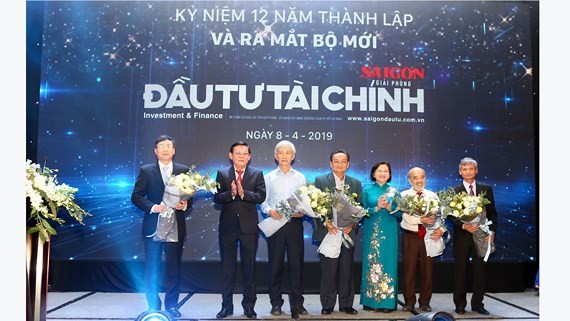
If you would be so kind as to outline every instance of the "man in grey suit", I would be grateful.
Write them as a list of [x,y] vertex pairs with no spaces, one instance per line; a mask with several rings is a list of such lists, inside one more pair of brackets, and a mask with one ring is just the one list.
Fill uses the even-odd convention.
[[[355,292],[353,276],[354,256],[354,246],[348,248],[341,244],[340,255],[336,258],[331,258],[319,253],[321,275],[320,284],[320,299],[322,307],[321,314],[326,315],[331,314],[336,304],[336,299],[338,294],[340,311],[349,314],[355,314],[358,312],[353,307]],[[339,149],[332,152],[330,156],[330,166],[333,172],[316,177],[315,186],[323,191],[327,189],[332,192],[336,190],[344,191],[346,185],[349,187],[348,192],[357,194],[356,202],[361,203],[362,191],[362,186],[360,180],[345,174],[350,165],[350,156],[345,150]],[[323,225],[323,221],[314,218],[313,242],[319,246],[328,233],[346,233],[351,239],[355,239],[356,230],[355,232],[356,225],[347,227],[341,231],[335,223],[334,217],[328,217],[327,226]]]
[[189,208],[187,200],[182,200],[175,204],[174,212],[176,217],[177,235],[177,241],[160,241],[153,238],[157,230],[158,216],[168,211],[168,206],[163,203],[163,196],[168,176],[189,172],[188,166],[173,162],[175,151],[175,143],[172,137],[166,135],[162,135],[154,141],[154,152],[158,161],[141,167],[132,192],[131,200],[134,205],[144,212],[142,228],[142,233],[144,241],[145,257],[145,291],[149,310],[160,310],[162,303],[158,293],[161,287],[160,278],[162,252],[164,251],[166,267],[165,290],[165,300],[164,305],[167,312],[173,317],[177,318],[181,316],[178,307],[178,302],[180,289],[180,271],[182,252],[186,234],[185,216]]
[[257,317],[254,307],[256,302],[255,273],[255,263],[259,237],[258,216],[257,205],[263,203],[266,197],[266,190],[263,172],[251,166],[247,166],[251,157],[251,150],[247,143],[242,141],[232,144],[229,153],[229,157],[232,161],[233,165],[225,169],[218,170],[216,179],[220,187],[214,197],[215,203],[222,205],[219,222],[219,241],[222,269],[221,279],[222,283],[222,308],[215,318],[221,319],[233,314],[233,296],[237,265],[237,253],[239,248],[243,282],[243,298],[241,303],[246,317],[252,319]]

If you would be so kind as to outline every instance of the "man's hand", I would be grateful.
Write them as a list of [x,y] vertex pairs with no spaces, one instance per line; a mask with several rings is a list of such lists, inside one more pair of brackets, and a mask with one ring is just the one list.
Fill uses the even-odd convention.
[[279,212],[274,209],[270,209],[272,210],[269,210],[269,215],[275,220],[279,220],[283,217],[282,216]]
[[463,224],[463,229],[471,233],[473,233],[479,229],[479,226],[476,224]]
[[430,236],[431,239],[434,240],[438,240],[444,233],[444,231],[438,228],[439,229],[434,230]]
[[326,229],[327,227],[328,232],[332,234],[336,234],[339,230],[331,221],[327,221],[325,224]]
[[436,216],[434,215],[427,215],[420,217],[420,222],[423,224],[431,225],[435,223]]
[[244,193],[245,193],[243,188],[241,184],[238,183],[237,186],[237,193],[240,197],[241,198],[243,199],[244,195]]
[[187,200],[182,200],[177,203],[176,202],[175,209],[178,210],[186,210],[187,206]]

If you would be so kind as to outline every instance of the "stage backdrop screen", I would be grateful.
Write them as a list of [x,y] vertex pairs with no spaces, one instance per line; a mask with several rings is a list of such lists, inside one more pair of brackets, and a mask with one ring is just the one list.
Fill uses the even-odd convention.
[[[228,152],[231,144],[242,139],[252,147],[251,165],[266,173],[277,167],[272,153],[277,142],[286,138],[295,144],[297,152],[294,168],[304,173],[309,183],[318,175],[330,172],[329,157],[332,150],[342,148],[350,153],[349,175],[359,178],[365,187],[371,184],[370,168],[379,161],[389,161],[393,168],[392,184],[401,191],[410,187],[406,175],[410,167],[421,166],[427,171],[427,188],[436,192],[461,183],[458,168],[460,159],[469,155],[479,162],[478,180],[493,184],[498,215],[495,252],[489,260],[533,261],[537,259],[537,115],[533,100],[531,2],[497,1],[150,1],[45,1],[41,48],[41,76],[37,159],[33,161],[58,169],[58,181],[77,187],[76,201],[92,214],[81,226],[63,212],[64,223],[52,241],[51,256],[58,260],[143,260],[141,230],[142,212],[132,205],[130,197],[140,166],[155,161],[153,141],[163,133],[176,139],[176,161],[206,172],[229,166]],[[219,210],[210,194],[202,192],[194,197],[193,209],[186,221],[188,234],[183,257],[185,261],[219,261],[218,232]],[[305,261],[317,261],[316,246],[311,243],[312,226],[308,219],[305,223]],[[261,233],[258,261],[267,261],[267,246]],[[439,260],[453,260],[451,242]],[[362,255],[357,243],[357,261]]]

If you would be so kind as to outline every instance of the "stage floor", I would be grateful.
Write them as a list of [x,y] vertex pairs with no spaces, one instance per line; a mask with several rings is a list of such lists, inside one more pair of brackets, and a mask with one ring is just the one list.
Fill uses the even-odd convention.
[[[144,293],[66,292],[48,292],[47,320],[53,321],[106,320],[120,321],[125,320],[135,320],[138,315],[147,309]],[[489,317],[470,311],[470,306],[466,307],[468,312],[462,315],[455,314],[451,293],[442,294],[438,293],[434,294],[431,303],[433,312],[445,311],[451,314],[458,320],[539,320],[539,297],[536,291],[531,290],[520,293],[488,293],[484,300],[485,307],[490,313]],[[310,315],[302,315],[300,319],[324,320],[406,320],[415,314],[401,311],[402,297],[400,293],[398,310],[390,313],[364,311],[359,302],[359,295],[355,299],[354,308],[358,310],[358,315],[348,315],[338,311],[338,303],[331,315],[324,316],[320,314],[321,307],[318,294],[305,295],[305,307]],[[201,294],[183,293],[180,297],[180,311],[183,316],[177,320],[217,320],[215,316],[221,307],[221,294]],[[291,320],[287,296],[283,295],[286,302],[282,308],[284,313],[280,316],[271,316],[270,311],[271,307],[267,294],[259,294],[255,310],[260,320]],[[234,296],[234,315],[224,320],[247,320],[240,304],[242,295],[238,294]]]

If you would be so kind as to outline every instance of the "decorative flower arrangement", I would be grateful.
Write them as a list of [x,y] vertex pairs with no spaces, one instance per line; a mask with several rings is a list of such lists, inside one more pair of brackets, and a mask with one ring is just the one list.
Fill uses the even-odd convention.
[[70,215],[83,225],[83,217],[92,215],[75,203],[75,194],[78,189],[65,184],[59,184],[57,180],[56,169],[51,169],[45,166],[42,167],[28,159],[26,162],[26,196],[29,200],[31,210],[29,219],[37,221],[35,226],[28,229],[28,233],[34,233],[39,232],[40,238],[44,241],[49,241],[49,236],[58,234],[50,224],[49,220],[62,224],[66,221],[56,216],[58,212],[62,208],[68,211]]
[[214,193],[217,193],[217,189],[220,185],[212,177],[209,170],[203,174],[199,173],[196,169],[195,165],[192,165],[187,173],[183,173],[176,175],[174,175],[169,178],[168,185],[177,187],[185,194],[190,196],[195,194],[199,190],[203,190]]
[[307,183],[299,188],[296,192],[298,196],[304,194],[309,198],[311,208],[315,215],[317,217],[325,222],[329,220],[328,215],[331,211],[332,197],[331,193],[327,191],[323,191],[319,189],[313,184]]
[[441,211],[444,218],[451,215],[465,222],[469,222],[473,220],[483,212],[484,206],[490,204],[490,201],[485,197],[485,193],[475,196],[468,195],[465,191],[458,193],[451,187],[446,190],[438,192],[438,194],[441,201]]
[[440,202],[438,199],[430,197],[423,197],[416,195],[406,195],[404,196],[400,195],[395,198],[398,205],[397,209],[410,214],[418,216],[423,216],[431,214],[435,214],[439,212]]

